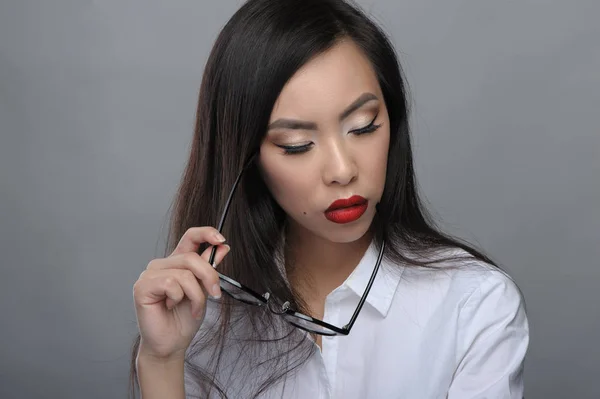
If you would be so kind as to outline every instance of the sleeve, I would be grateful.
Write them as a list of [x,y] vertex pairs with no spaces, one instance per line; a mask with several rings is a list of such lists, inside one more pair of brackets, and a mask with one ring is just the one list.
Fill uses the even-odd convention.
[[524,385],[523,380],[523,365],[529,342],[529,329],[523,297],[517,286],[508,276],[498,270],[491,272],[490,276],[469,296],[460,313],[457,349],[458,365],[448,392],[447,399],[523,398]]

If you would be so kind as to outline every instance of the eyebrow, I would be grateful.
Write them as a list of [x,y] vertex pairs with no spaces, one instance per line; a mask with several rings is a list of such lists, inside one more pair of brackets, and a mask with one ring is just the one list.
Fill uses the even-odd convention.
[[[288,129],[311,130],[317,130],[317,124],[313,122],[304,121],[289,119],[277,119],[277,120],[268,125],[268,130],[277,128]],[[362,94],[339,115],[339,120],[342,121],[345,119],[368,102],[379,99],[375,94],[367,92]]]

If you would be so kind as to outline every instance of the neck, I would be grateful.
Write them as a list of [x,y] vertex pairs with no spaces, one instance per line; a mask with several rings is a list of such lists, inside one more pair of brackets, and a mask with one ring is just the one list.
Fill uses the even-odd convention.
[[297,292],[308,302],[323,302],[328,294],[344,282],[356,267],[364,255],[371,242],[372,234],[368,232],[356,241],[348,243],[335,243],[327,240],[299,227],[290,226],[286,232],[285,258],[289,281]]

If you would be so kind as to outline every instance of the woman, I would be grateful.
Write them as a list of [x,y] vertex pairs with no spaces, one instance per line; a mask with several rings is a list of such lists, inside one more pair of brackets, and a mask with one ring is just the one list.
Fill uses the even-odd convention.
[[417,196],[409,132],[406,89],[394,50],[385,35],[357,8],[341,0],[250,0],[233,16],[218,37],[206,66],[200,92],[195,133],[188,163],[176,201],[169,256],[151,261],[133,288],[140,336],[133,352],[133,381],[138,381],[144,399],[198,397],[269,398],[518,398],[523,394],[522,366],[528,343],[528,326],[521,296],[515,284],[483,254],[434,228]]

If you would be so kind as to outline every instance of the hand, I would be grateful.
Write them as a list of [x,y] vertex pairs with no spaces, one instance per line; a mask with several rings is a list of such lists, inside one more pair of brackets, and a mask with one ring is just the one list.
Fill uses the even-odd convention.
[[223,245],[225,240],[216,229],[209,227],[196,227],[188,229],[174,250],[167,258],[153,259],[134,285],[133,290],[137,320],[141,338],[139,354],[161,360],[167,360],[175,358],[184,358],[187,349],[203,321],[206,309],[206,296],[220,297],[219,277],[216,271],[208,262],[212,247],[208,247],[201,256],[197,252],[199,247],[203,242],[218,246],[215,262],[220,263],[229,250],[229,245]]

